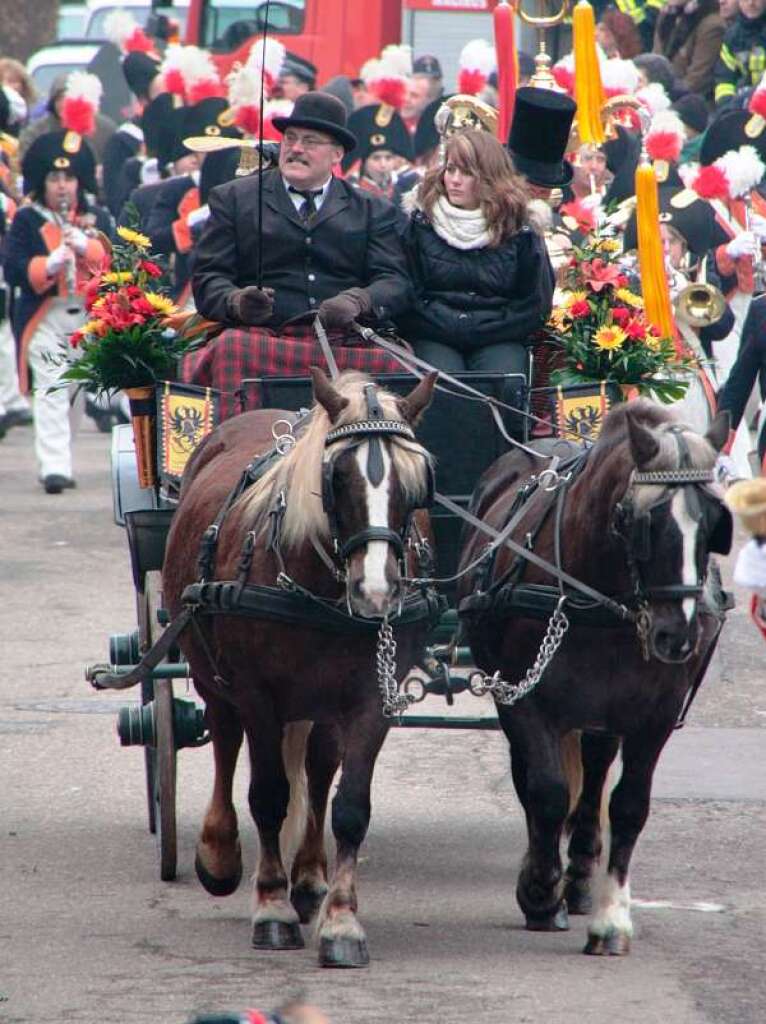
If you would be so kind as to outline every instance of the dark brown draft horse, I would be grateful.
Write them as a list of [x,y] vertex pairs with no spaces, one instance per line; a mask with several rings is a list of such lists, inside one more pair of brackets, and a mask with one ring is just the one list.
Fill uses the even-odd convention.
[[[570,621],[568,633],[559,618],[547,632],[551,647],[564,637],[534,688],[514,704],[514,686],[534,664],[540,650],[543,663],[551,652],[540,645],[560,594],[551,574],[503,548],[489,567],[480,567],[461,582],[461,610],[476,661],[487,674],[501,673],[494,692],[501,725],[509,741],[513,781],[527,818],[528,846],[517,883],[517,898],[530,930],[567,929],[567,913],[591,913],[586,953],[620,955],[629,952],[631,933],[629,866],[634,845],[648,817],[652,778],[656,763],[687,698],[703,674],[717,638],[723,612],[713,597],[715,573],[708,574],[709,552],[729,552],[732,520],[710,484],[716,455],[726,437],[725,416],[715,421],[705,439],[679,423],[663,408],[641,400],[614,408],[606,420],[600,438],[583,459],[561,469],[574,471],[562,494],[535,486],[534,475],[547,465],[520,451],[504,456],[483,476],[474,499],[473,514],[499,530],[512,521],[515,495],[527,485],[529,498],[512,537],[555,565],[568,574],[633,611],[628,622],[567,586],[564,610]],[[591,878],[601,853],[600,806],[607,773],[619,750],[623,770],[609,802],[611,837],[606,877],[600,895],[591,897]],[[470,527],[461,557],[467,567],[487,544],[487,536]],[[533,585],[522,598],[518,583],[548,585],[548,603],[535,614],[518,606],[540,598]],[[572,748],[571,731],[582,731],[576,765],[561,752]],[[566,825],[570,833],[566,871],[562,870],[560,843]],[[555,450],[564,455],[568,447],[557,441]]]
[[[187,627],[181,640],[197,689],[205,700],[216,765],[213,792],[197,845],[196,868],[203,886],[217,896],[234,892],[242,876],[242,861],[231,785],[244,732],[250,756],[249,806],[258,830],[260,846],[253,896],[253,945],[266,950],[303,947],[300,929],[323,904],[319,925],[320,963],[324,966],[364,966],[368,961],[365,933],[357,919],[356,873],[358,851],[368,829],[372,772],[391,720],[383,715],[380,674],[376,675],[376,621],[368,628],[332,632],[311,618],[312,597],[307,621],[284,621],[228,614],[202,616],[196,628]],[[333,386],[321,371],[314,370],[315,405],[307,421],[295,430],[296,443],[236,500],[220,525],[212,580],[238,581],[245,559],[247,584],[274,587],[278,577],[283,593],[295,585],[332,604],[334,614],[347,607],[359,619],[391,619],[398,647],[398,679],[416,662],[430,625],[422,616],[407,624],[402,608],[403,570],[412,511],[424,506],[431,486],[431,460],[410,429],[430,401],[435,376],[422,381],[405,400],[383,391],[360,374],[344,374]],[[184,607],[183,590],[198,580],[198,557],[203,536],[253,457],[273,447],[272,425],[288,414],[264,409],[225,421],[197,450],[186,471],[169,538],[163,574],[164,597],[173,616]],[[323,834],[329,788],[339,765],[342,777],[332,804],[332,827],[337,844],[335,869],[328,886]],[[280,831],[298,822],[290,890],[280,845]],[[302,776],[304,800],[302,822],[299,808]]]

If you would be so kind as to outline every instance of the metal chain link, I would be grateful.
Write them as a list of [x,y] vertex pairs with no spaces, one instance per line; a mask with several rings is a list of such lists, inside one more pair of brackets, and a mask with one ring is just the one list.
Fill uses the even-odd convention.
[[396,655],[397,647],[392,628],[387,619],[383,619],[378,632],[376,654],[376,660],[378,684],[382,699],[382,708],[384,717],[391,718],[403,714],[416,699],[412,694],[399,694],[396,676]]
[[469,677],[469,690],[476,696],[482,696],[487,693],[491,693],[497,703],[507,706],[512,706],[532,691],[538,684],[559,648],[570,625],[569,620],[564,610],[565,596],[560,599],[550,619],[534,663],[519,683],[510,683],[501,679],[498,671],[491,676],[481,672],[474,672]]

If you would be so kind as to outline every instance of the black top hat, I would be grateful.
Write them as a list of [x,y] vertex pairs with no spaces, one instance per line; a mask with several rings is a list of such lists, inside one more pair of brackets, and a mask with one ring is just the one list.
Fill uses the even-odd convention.
[[34,192],[39,198],[43,195],[46,175],[53,172],[63,171],[76,177],[82,190],[92,192],[96,191],[95,174],[96,161],[92,150],[86,139],[76,133],[61,129],[43,134],[35,139],[25,154],[22,161],[22,170],[25,194]]
[[317,76],[317,70],[316,66],[306,59],[287,50],[280,69],[280,75],[291,75],[313,87],[315,84]]
[[122,62],[122,71],[130,90],[139,98],[147,98],[149,88],[155,77],[159,74],[160,62],[146,53],[135,51],[127,54]]
[[761,159],[766,160],[766,130],[752,137],[745,130],[752,116],[747,110],[738,109],[734,110],[727,109],[715,117],[706,132],[700,150],[700,161],[703,166],[710,165],[727,152],[745,145],[755,146]]
[[167,139],[170,123],[173,116],[174,104],[173,96],[166,92],[160,94],[145,107],[140,119],[140,125],[144,134],[144,143],[148,157],[160,157],[160,153],[167,149]]
[[319,91],[310,91],[297,98],[292,113],[288,116],[274,117],[272,121],[275,128],[282,134],[290,126],[316,129],[330,135],[340,143],[348,154],[356,146],[356,137],[348,130],[346,108],[340,100],[333,96]]
[[345,171],[355,159],[364,160],[373,153],[380,150],[388,150],[410,161],[415,157],[412,138],[398,112],[388,104],[373,104],[361,108],[353,113],[348,119],[348,128],[356,138],[356,149],[344,158],[343,165]]
[[[711,250],[726,242],[729,238],[718,223],[712,206],[705,200],[691,197],[688,191],[681,186],[661,186],[658,190],[660,221],[674,228],[684,238],[691,253],[698,258],[702,258]],[[637,248],[636,212],[634,211],[625,228],[623,243],[625,250]]]
[[523,87],[517,90],[513,118],[508,145],[515,167],[531,184],[546,188],[563,187],[571,182],[573,174],[571,165],[563,159],[567,150],[570,131],[577,107],[574,101],[567,96],[552,90],[529,87]]
[[425,75],[432,78],[441,79],[443,76],[442,68],[437,58],[432,55],[424,55],[415,59],[412,68],[413,74]]

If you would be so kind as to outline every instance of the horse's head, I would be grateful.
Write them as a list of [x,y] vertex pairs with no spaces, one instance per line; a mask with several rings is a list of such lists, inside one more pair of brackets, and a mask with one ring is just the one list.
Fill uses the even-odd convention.
[[367,617],[386,616],[397,607],[403,592],[404,547],[413,510],[429,505],[433,487],[433,471],[430,456],[415,440],[412,428],[431,401],[436,374],[425,377],[404,400],[384,391],[373,383],[356,377],[351,386],[335,387],[320,369],[312,369],[315,399],[328,415],[331,427],[326,436],[322,472],[321,495],[335,555],[345,566],[348,603],[355,613]]
[[698,607],[703,595],[710,553],[728,553],[731,543],[732,525],[731,516],[711,485],[717,452],[721,449],[728,435],[728,415],[717,416],[704,438],[668,415],[649,414],[645,404],[636,403],[636,410],[626,409],[627,443],[633,466],[627,488],[615,509],[613,528],[623,544],[634,590],[647,615],[643,620],[648,630],[647,640],[653,655],[665,663],[683,663],[695,652],[698,639]]

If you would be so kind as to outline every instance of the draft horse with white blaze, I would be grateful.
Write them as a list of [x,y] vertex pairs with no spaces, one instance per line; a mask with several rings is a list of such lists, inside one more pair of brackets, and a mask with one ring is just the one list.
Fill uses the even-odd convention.
[[[496,701],[501,726],[509,741],[513,782],[526,816],[529,845],[517,881],[517,898],[530,930],[562,930],[568,927],[567,913],[591,914],[585,953],[620,955],[629,952],[631,934],[629,867],[634,845],[648,817],[653,773],[662,749],[707,668],[724,616],[716,572],[707,572],[710,552],[729,552],[732,519],[713,488],[713,465],[729,430],[726,416],[717,418],[704,438],[678,422],[670,411],[641,399],[612,409],[597,442],[584,453],[562,442],[540,442],[540,451],[562,455],[559,485],[548,489],[542,463],[524,452],[509,453],[488,469],[474,494],[473,515],[498,530],[509,527],[512,539],[549,563],[551,572],[501,545],[491,561],[471,571],[461,582],[460,612],[475,659],[485,673],[500,675],[484,681]],[[600,807],[608,769],[620,751],[623,771],[608,803],[611,834],[606,877],[600,895],[591,894],[592,877],[602,849]],[[467,528],[461,563],[468,568],[488,542],[475,524]],[[566,829],[569,833],[568,864],[563,868],[559,848]],[[597,592],[591,599],[571,586],[571,577]],[[570,753],[578,731],[582,732],[575,760]]]
[[[216,766],[213,792],[197,845],[196,870],[205,889],[218,896],[233,893],[242,877],[242,860],[231,784],[244,733],[250,754],[249,804],[261,843],[253,894],[253,946],[269,950],[303,947],[299,923],[307,923],[323,903],[319,926],[320,964],[353,968],[369,962],[365,934],[357,918],[356,872],[358,851],[369,825],[372,771],[390,724],[398,679],[417,661],[439,607],[433,595],[404,594],[413,518],[427,532],[426,506],[432,489],[431,457],[414,438],[412,427],[430,402],[435,376],[420,382],[406,399],[387,393],[358,373],[345,374],[333,385],[320,370],[312,370],[315,400],[311,414],[295,426],[295,444],[283,455],[273,451],[264,462],[252,456],[272,449],[274,423],[294,415],[269,409],[246,413],[222,423],[196,450],[186,470],[167,545],[163,576],[164,598],[173,617],[191,608],[194,613],[180,640],[198,690],[204,699]],[[329,788],[339,765],[340,782],[332,804],[332,827],[337,845],[336,864],[328,885],[324,827]],[[389,661],[387,678],[375,673],[381,634],[391,626],[398,648],[397,678]],[[281,845],[291,823],[299,825],[289,886]],[[303,821],[299,812],[303,778]]]

